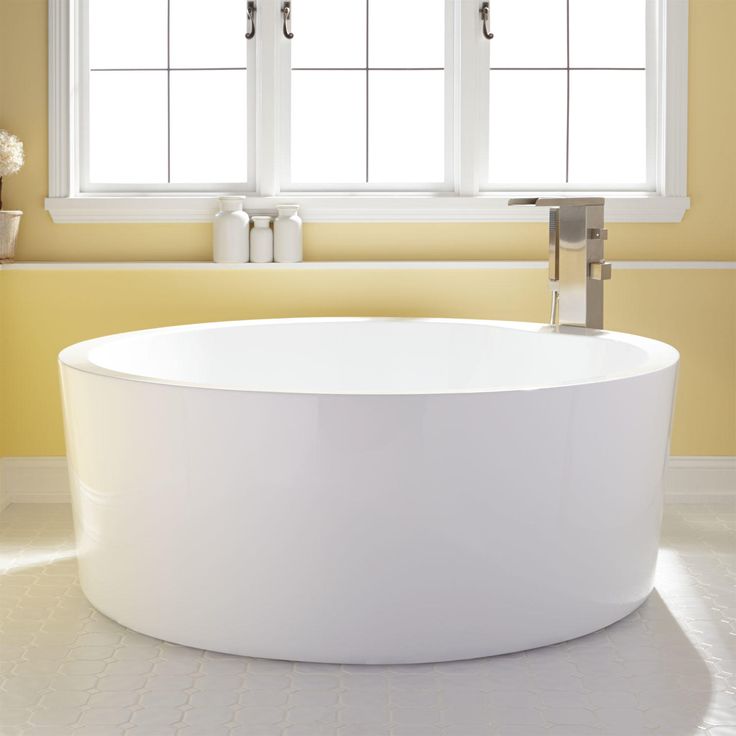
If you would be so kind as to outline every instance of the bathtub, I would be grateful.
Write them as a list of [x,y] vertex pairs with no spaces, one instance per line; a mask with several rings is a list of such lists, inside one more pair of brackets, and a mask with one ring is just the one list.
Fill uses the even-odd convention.
[[82,589],[95,608],[133,630],[193,647],[266,658],[342,663],[410,663],[470,658],[528,649],[578,637],[615,622],[636,609],[652,591],[678,352],[664,343],[624,334],[522,323],[439,319],[328,318],[242,321],[163,328],[109,336],[73,345],[60,353],[66,434]]

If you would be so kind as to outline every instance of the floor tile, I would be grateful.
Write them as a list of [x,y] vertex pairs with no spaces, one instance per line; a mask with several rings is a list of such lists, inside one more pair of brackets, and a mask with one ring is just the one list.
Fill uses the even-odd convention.
[[622,621],[580,639],[537,650],[477,660],[419,665],[365,666],[282,662],[220,654],[169,644],[124,628],[93,609],[83,596],[77,579],[70,511],[67,506],[13,504],[0,515],[0,709],[0,736],[415,736],[736,736],[736,510],[728,506],[670,505],[666,509],[655,591],[641,608]]

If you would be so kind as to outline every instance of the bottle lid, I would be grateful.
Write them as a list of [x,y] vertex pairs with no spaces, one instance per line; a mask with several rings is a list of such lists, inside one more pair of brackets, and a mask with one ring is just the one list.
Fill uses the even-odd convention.
[[269,227],[271,220],[271,216],[260,215],[256,215],[251,218],[253,222],[255,227]]
[[285,215],[289,216],[297,213],[300,205],[294,204],[284,204],[282,205],[278,205],[277,208],[279,215]]
[[245,197],[239,196],[224,196],[219,198],[220,207],[222,211],[238,211],[243,209],[245,200]]

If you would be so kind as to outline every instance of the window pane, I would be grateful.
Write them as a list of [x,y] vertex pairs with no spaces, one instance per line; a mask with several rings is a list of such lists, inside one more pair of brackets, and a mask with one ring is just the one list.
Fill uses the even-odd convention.
[[414,182],[442,182],[444,178],[444,71],[371,71],[369,81],[369,181],[379,183]]
[[89,0],[89,59],[91,68],[167,68],[167,0]]
[[[425,0],[419,5],[413,0],[295,0],[292,51],[291,182],[306,184],[349,184],[444,183],[445,136],[444,132],[445,26],[446,0]],[[366,41],[371,55],[366,58]]]
[[365,183],[366,140],[365,109],[366,87],[366,71],[294,71],[292,75],[291,156],[291,178],[292,182],[315,183]]
[[292,5],[293,28],[294,36],[291,42],[292,68],[339,68],[364,67],[366,60],[366,0],[293,0]]
[[167,73],[163,71],[91,72],[90,77],[89,112],[90,116],[89,129],[90,182],[123,183],[130,182],[153,183],[167,181]]
[[420,3],[415,0],[370,0],[369,41],[369,63],[371,67],[396,67],[400,68],[435,67],[444,67],[445,45],[444,0],[424,0]]
[[613,184],[637,184],[646,182],[646,98],[645,71],[572,71],[570,83],[570,142],[569,163],[570,181],[574,183]]
[[508,67],[567,67],[567,17],[566,0],[492,0],[490,10],[490,27],[494,37],[490,44],[491,68]]
[[565,71],[491,71],[490,82],[489,181],[494,184],[541,184],[565,182],[567,81]]
[[570,59],[572,67],[645,67],[646,28],[645,24],[646,0],[570,0]]
[[171,71],[171,182],[178,183],[216,182],[228,183],[245,182],[247,177],[247,72],[238,70],[222,71]]
[[199,68],[226,67],[245,67],[247,59],[247,41],[244,35],[247,29],[246,0],[238,0],[170,0],[170,59],[172,67]]

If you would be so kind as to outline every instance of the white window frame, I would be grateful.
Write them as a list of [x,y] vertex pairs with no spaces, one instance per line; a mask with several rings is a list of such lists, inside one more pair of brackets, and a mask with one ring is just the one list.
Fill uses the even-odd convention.
[[[488,43],[479,31],[479,0],[453,0],[450,4],[455,32],[451,59],[446,60],[454,82],[447,85],[462,103],[448,106],[453,141],[448,158],[448,173],[452,173],[453,190],[444,192],[333,191],[280,192],[282,161],[281,148],[287,129],[288,101],[281,83],[281,95],[272,92],[289,68],[288,42],[281,36],[280,0],[259,0],[254,52],[259,71],[254,84],[256,153],[253,191],[245,192],[249,212],[271,212],[281,203],[299,203],[305,222],[546,221],[546,211],[535,208],[509,208],[506,200],[522,191],[482,191],[485,143],[483,117],[487,112],[487,72],[483,74],[483,60],[488,54]],[[155,191],[82,193],[78,167],[80,147],[78,77],[83,66],[79,57],[78,20],[79,0],[49,0],[49,195],[44,203],[54,222],[69,223],[100,222],[208,222],[217,208],[218,185],[196,192]],[[648,43],[648,84],[655,83],[657,95],[648,95],[652,123],[647,135],[657,144],[648,146],[652,179],[646,191],[597,191],[607,199],[606,220],[613,222],[679,222],[691,203],[687,195],[687,142],[688,0],[649,0],[649,19],[656,27],[656,44]],[[539,192],[571,194],[581,190],[549,191],[540,188]]]
[[[301,194],[323,193],[328,190],[332,193],[348,192],[355,194],[378,193],[429,193],[436,194],[453,192],[454,166],[454,111],[456,96],[456,82],[454,46],[456,37],[454,11],[457,0],[444,0],[445,13],[444,24],[445,29],[444,98],[444,181],[428,184],[407,182],[394,184],[311,184],[291,183],[289,179],[290,166],[291,122],[291,44],[279,38],[280,52],[280,112],[279,173],[280,191],[288,198],[292,193]],[[370,132],[366,127],[366,136]]]
[[[89,98],[90,76],[88,52],[89,0],[70,0],[69,5],[71,13],[69,19],[71,37],[79,40],[72,50],[80,60],[70,70],[76,91],[75,106],[70,112],[72,130],[76,129],[74,136],[78,156],[72,160],[71,183],[77,182],[77,192],[92,195],[128,194],[133,190],[137,193],[164,193],[168,194],[200,192],[243,194],[254,191],[255,173],[255,141],[256,57],[255,44],[247,43],[247,95],[248,99],[247,142],[248,159],[247,164],[247,183],[226,182],[198,184],[176,183],[152,183],[118,184],[89,181]],[[243,24],[246,18],[244,2],[243,13]]]

